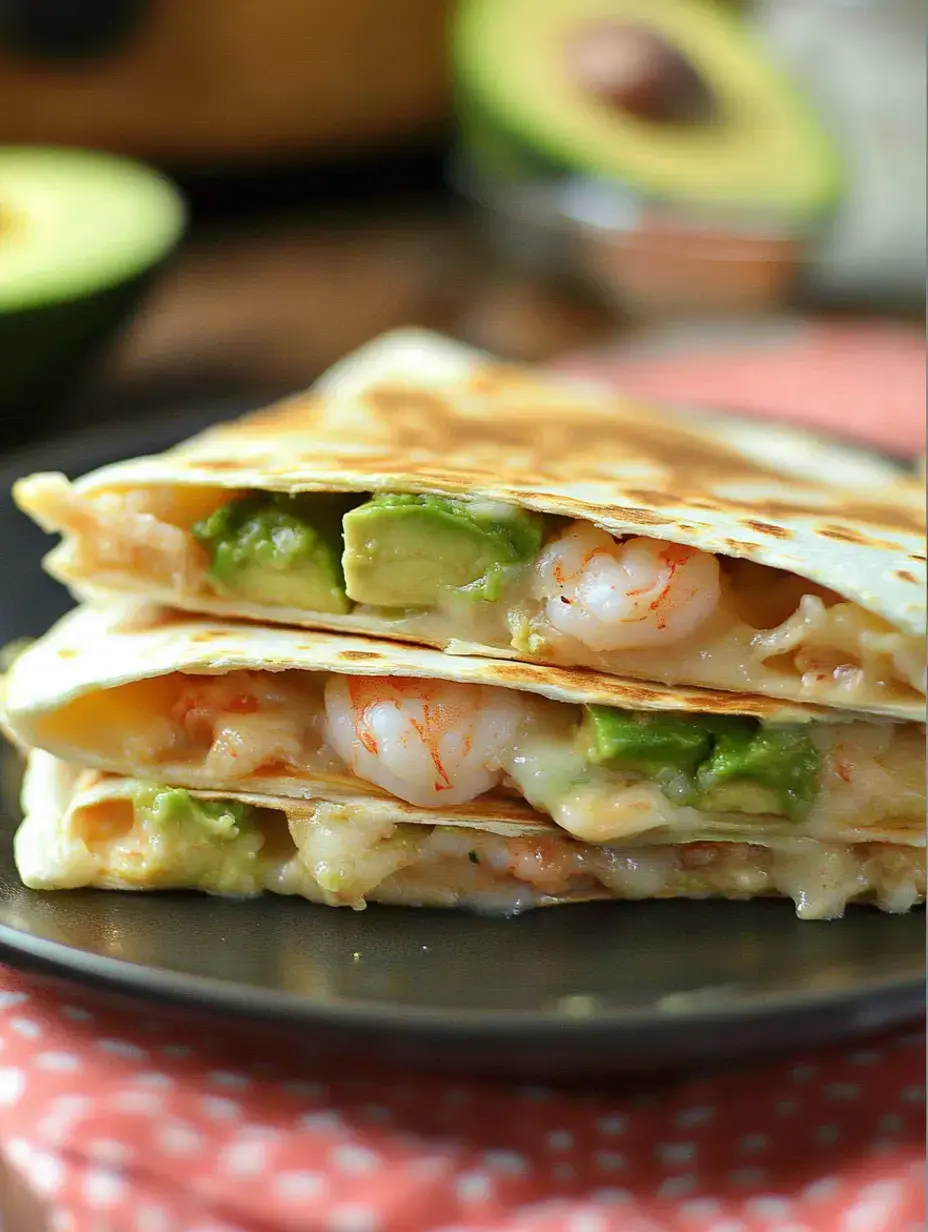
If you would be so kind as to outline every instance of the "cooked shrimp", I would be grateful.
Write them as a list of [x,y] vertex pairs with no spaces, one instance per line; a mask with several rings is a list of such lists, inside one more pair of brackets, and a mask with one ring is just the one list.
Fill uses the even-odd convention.
[[606,532],[586,523],[576,522],[542,551],[536,566],[535,594],[545,601],[545,613],[554,629],[595,651],[632,650],[672,644],[688,636],[712,614],[720,599],[720,568],[714,555],[666,541],[635,537],[619,542]]
[[388,677],[349,677],[332,675],[325,688],[327,740],[354,773],[406,801],[426,808],[468,802],[498,784],[520,721],[521,706],[517,695],[508,690],[450,682]]

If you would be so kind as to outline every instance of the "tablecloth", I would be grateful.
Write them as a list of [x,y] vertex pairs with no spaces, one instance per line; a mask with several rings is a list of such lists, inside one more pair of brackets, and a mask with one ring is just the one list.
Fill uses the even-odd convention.
[[309,1056],[268,1056],[215,1028],[160,1018],[150,1004],[114,1008],[73,987],[0,968],[0,1147],[45,1205],[50,1232],[463,1232],[920,1232],[924,1226],[924,1034],[910,1029],[867,1041],[645,1089],[565,1090],[398,1074],[322,1073]]

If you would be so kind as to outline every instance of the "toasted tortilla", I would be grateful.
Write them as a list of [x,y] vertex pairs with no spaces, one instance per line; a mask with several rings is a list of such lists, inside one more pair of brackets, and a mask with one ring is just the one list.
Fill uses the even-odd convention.
[[[207,620],[160,608],[128,604],[75,610],[17,658],[5,677],[0,715],[6,732],[23,748],[41,748],[68,762],[130,777],[204,791],[309,799],[345,799],[362,792],[378,816],[401,820],[414,808],[356,775],[366,772],[337,758],[321,736],[318,750],[305,744],[307,725],[322,721],[322,688],[329,677],[422,680],[495,688],[525,696],[520,713],[533,697],[547,703],[531,702],[536,737],[517,746],[531,789],[521,796],[517,769],[506,793],[486,792],[449,810],[439,790],[426,812],[441,824],[551,824],[552,817],[578,838],[594,842],[666,843],[673,841],[771,841],[799,836],[834,843],[920,843],[924,837],[924,743],[921,725],[745,695],[655,685],[596,673],[479,657],[449,656],[433,649],[320,632]],[[839,749],[823,766],[818,805],[801,821],[766,806],[675,807],[655,781],[634,776],[597,779],[587,794],[586,761],[574,748],[576,708],[585,703],[636,712],[753,717],[771,725],[818,725]],[[183,701],[187,693],[220,686],[232,692],[225,702],[207,701],[215,717],[210,740],[188,748],[177,706],[186,714],[201,701]],[[224,725],[246,724],[232,751],[214,759],[211,745],[220,716]],[[547,775],[554,750],[573,759],[554,788],[539,786],[532,767]],[[241,698],[241,689],[285,689],[276,703]]]
[[[599,848],[570,840],[538,816],[504,819],[505,804],[481,817],[435,814],[364,794],[319,796],[308,802],[244,793],[192,792],[194,799],[223,800],[253,806],[248,823],[260,836],[260,847],[226,891],[248,897],[268,890],[330,905],[362,908],[370,901],[412,906],[460,907],[510,915],[534,907],[606,899],[792,896],[803,919],[836,918],[850,902],[870,902],[887,911],[904,912],[925,899],[925,855],[915,847],[872,842],[843,846],[786,838],[751,844],[737,841]],[[136,781],[71,767],[38,750],[30,754],[23,790],[24,819],[15,838],[16,866],[28,887],[45,890],[91,887],[121,890],[216,889],[207,872],[191,872],[189,839],[172,843],[172,833],[154,830],[136,808]],[[208,861],[199,850],[199,870],[208,869]]]
[[[87,475],[69,487],[60,476],[32,476],[16,485],[16,499],[45,529],[65,531],[65,539],[47,558],[47,568],[83,599],[133,594],[190,611],[369,634],[437,646],[450,651],[592,667],[627,676],[758,692],[796,700],[917,717],[924,706],[925,546],[923,486],[888,465],[781,428],[656,411],[595,388],[512,368],[431,335],[405,332],[380,339],[333,369],[315,390],[233,423],[221,425],[162,455],[117,464]],[[363,606],[346,615],[326,615],[218,595],[156,556],[156,515],[143,514],[140,550],[116,548],[123,501],[135,494],[168,504],[164,517],[174,528],[236,494],[254,490],[281,492],[431,493],[497,501],[593,524],[615,536],[645,536],[784,571],[857,606],[872,622],[855,642],[899,668],[898,677],[866,679],[851,688],[839,654],[793,674],[763,665],[746,681],[737,652],[704,654],[698,630],[682,655],[674,647],[590,654],[541,636],[527,644],[428,619],[397,619]],[[90,545],[108,519],[114,536],[110,549],[94,554]],[[810,636],[814,648],[846,635],[821,629]],[[795,648],[789,636],[768,650],[772,659]]]

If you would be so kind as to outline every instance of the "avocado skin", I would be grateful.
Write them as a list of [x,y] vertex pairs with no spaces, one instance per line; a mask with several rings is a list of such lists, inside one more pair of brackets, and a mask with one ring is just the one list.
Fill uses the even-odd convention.
[[544,524],[543,516],[513,507],[511,517],[503,519],[482,511],[479,504],[427,494],[383,493],[347,513],[343,523],[345,548],[343,562],[348,594],[353,600],[378,606],[434,607],[443,592],[453,588],[473,599],[496,601],[510,569],[534,559],[543,542]]
[[585,707],[584,731],[588,760],[639,772],[658,781],[679,803],[712,806],[711,795],[725,783],[748,782],[767,789],[790,821],[802,820],[814,801],[819,783],[820,756],[807,728],[764,728],[758,720],[731,716],[656,714],[631,712],[591,705]]
[[350,610],[342,574],[340,520],[345,501],[311,495],[258,492],[229,502],[192,527],[192,534],[210,554],[210,573],[219,589],[240,594],[257,602],[300,607],[313,611],[342,614]]
[[78,298],[14,311],[0,311],[0,434],[6,444],[18,443],[39,435],[43,426],[55,424],[61,402],[127,322],[158,271],[152,268],[123,282]]

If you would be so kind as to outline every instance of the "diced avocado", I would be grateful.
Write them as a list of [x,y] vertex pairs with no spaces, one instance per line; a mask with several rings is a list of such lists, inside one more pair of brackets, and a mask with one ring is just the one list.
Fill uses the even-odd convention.
[[447,590],[458,590],[475,599],[495,601],[512,569],[533,560],[541,547],[544,531],[543,516],[505,504],[412,494],[380,494],[346,514],[343,524],[344,546],[343,566],[348,597],[357,602],[384,607],[433,607]]
[[256,493],[227,503],[191,528],[194,536],[210,554],[210,577],[217,590],[238,595],[264,605],[289,607],[311,612],[342,614],[351,610],[342,575],[340,521],[347,501],[321,496]]
[[590,761],[605,762],[653,775],[669,769],[692,775],[700,764],[711,752],[712,736],[707,726],[698,719],[673,714],[633,712],[606,707],[591,705],[586,707],[590,745]]
[[711,757],[699,767],[696,784],[701,792],[708,793],[733,780],[749,780],[768,788],[776,795],[782,812],[792,820],[802,819],[814,800],[819,782],[820,758],[809,731],[804,728],[758,728],[754,731],[734,729],[719,735]]
[[241,802],[199,799],[182,789],[139,783],[132,794],[136,815],[151,834],[152,842],[148,859],[152,866],[170,867],[178,884],[185,884],[216,893],[254,893],[259,887],[258,862],[264,836],[256,825],[254,808]]

